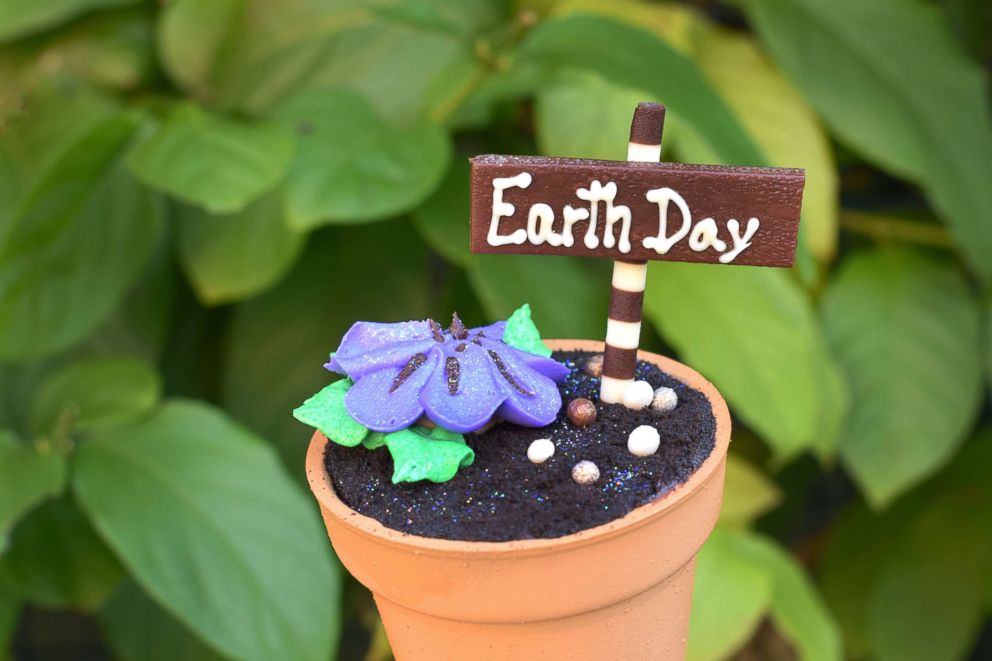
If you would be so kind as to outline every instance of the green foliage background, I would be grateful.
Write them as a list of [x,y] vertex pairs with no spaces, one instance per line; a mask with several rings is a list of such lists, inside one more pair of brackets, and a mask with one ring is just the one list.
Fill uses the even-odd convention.
[[[0,0],[0,655],[111,655],[124,659],[387,658],[368,598],[337,566],[301,478],[308,432],[289,411],[328,381],[320,363],[352,321],[445,317],[454,309],[472,324],[504,316],[528,300],[545,336],[598,338],[603,334],[609,265],[586,259],[471,256],[467,251],[467,156],[488,151],[623,159],[631,110],[638,100],[661,100],[669,107],[665,159],[803,167],[808,173],[799,258],[792,271],[654,263],[650,270],[644,347],[676,355],[715,381],[737,416],[723,519],[699,557],[690,659],[755,658],[942,660],[988,653],[992,584],[992,443],[988,387],[992,366],[992,115],[988,104],[989,4],[980,0],[747,0],[685,4],[595,0],[380,0]],[[82,638],[59,647],[65,612],[81,613]]]

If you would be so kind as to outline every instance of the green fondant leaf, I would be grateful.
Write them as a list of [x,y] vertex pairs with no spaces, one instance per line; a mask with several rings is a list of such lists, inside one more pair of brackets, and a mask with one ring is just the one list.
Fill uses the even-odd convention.
[[550,358],[552,351],[542,341],[539,331],[533,321],[529,304],[525,304],[514,311],[507,321],[503,337],[505,343],[515,348],[534,354]]
[[344,404],[345,394],[354,383],[348,379],[342,379],[326,387],[308,399],[299,407],[294,410],[293,414],[296,419],[319,430],[334,442],[347,447],[352,447],[361,444],[369,434],[369,430],[351,417]]
[[393,483],[427,480],[434,482],[444,482],[450,480],[461,467],[470,465],[474,460],[474,451],[466,445],[461,435],[436,427],[429,432],[422,427],[412,427],[385,435],[384,441],[392,456],[394,463]]
[[363,447],[369,450],[375,450],[386,445],[386,434],[382,432],[372,431],[368,435],[362,442]]

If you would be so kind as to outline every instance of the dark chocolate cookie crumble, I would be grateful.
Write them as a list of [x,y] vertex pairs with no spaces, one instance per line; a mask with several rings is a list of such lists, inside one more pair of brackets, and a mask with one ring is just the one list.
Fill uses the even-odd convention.
[[[328,443],[324,460],[336,491],[345,504],[395,530],[422,536],[467,541],[502,541],[563,536],[615,520],[684,482],[707,459],[715,444],[716,423],[707,397],[649,363],[639,361],[635,378],[649,381],[653,387],[668,386],[678,393],[678,405],[672,412],[660,413],[649,408],[639,411],[598,402],[599,379],[588,375],[583,368],[592,354],[585,352],[556,352],[554,357],[573,369],[561,388],[564,405],[555,422],[539,430],[503,423],[480,435],[468,434],[466,440],[476,453],[474,465],[462,469],[448,482],[391,483],[392,461],[386,449],[371,451]],[[649,457],[636,457],[627,450],[627,437],[634,428],[645,424],[657,427],[662,440],[658,451]],[[595,401],[599,416],[588,427],[578,428],[567,419],[567,403],[580,396]],[[594,485],[579,485],[571,478],[572,467],[581,460],[594,461],[602,475]],[[551,437],[556,453],[542,464],[533,464],[526,456],[531,441]]]

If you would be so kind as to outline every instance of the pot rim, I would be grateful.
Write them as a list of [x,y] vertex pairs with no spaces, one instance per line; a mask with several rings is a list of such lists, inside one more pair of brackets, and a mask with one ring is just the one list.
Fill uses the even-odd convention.
[[[626,533],[678,507],[711,481],[724,461],[729,448],[731,427],[729,410],[718,390],[698,372],[675,360],[656,354],[639,350],[638,359],[655,363],[663,370],[704,394],[710,402],[716,423],[714,448],[698,469],[683,483],[651,502],[638,507],[622,517],[598,526],[560,537],[496,542],[439,539],[410,534],[388,528],[377,520],[353,510],[338,498],[324,464],[324,450],[328,439],[318,431],[314,433],[307,453],[306,464],[307,477],[311,490],[327,515],[333,516],[356,533],[390,546],[401,548],[415,554],[462,556],[478,559],[486,556],[517,557],[559,552],[566,548],[575,548]],[[546,344],[554,350],[578,350],[603,352],[603,341],[566,340],[547,340]]]

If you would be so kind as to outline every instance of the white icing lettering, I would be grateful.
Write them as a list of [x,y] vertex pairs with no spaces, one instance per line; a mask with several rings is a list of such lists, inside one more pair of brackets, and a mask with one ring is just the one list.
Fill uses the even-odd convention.
[[696,252],[701,252],[712,247],[718,252],[724,252],[727,248],[726,243],[718,238],[718,229],[714,218],[704,218],[694,226],[689,237],[689,247]]
[[564,224],[562,234],[564,247],[573,247],[574,241],[572,231],[572,227],[576,222],[589,220],[589,210],[584,208],[575,208],[570,205],[566,205],[563,210]]
[[[648,191],[645,196],[648,201],[659,204],[659,231],[657,236],[650,236],[643,239],[642,243],[645,248],[653,249],[659,254],[666,254],[678,242],[688,234],[691,224],[691,213],[685,199],[671,188],[664,187]],[[682,216],[682,226],[671,236],[667,235],[667,220],[669,202],[674,202]]]
[[605,186],[597,180],[593,180],[588,189],[582,188],[578,189],[576,196],[583,200],[590,202],[589,225],[584,240],[586,247],[591,250],[598,247],[598,239],[595,234],[598,214],[599,202],[605,202],[603,246],[608,249],[617,244],[612,227],[618,222],[622,222],[619,241],[619,250],[624,253],[629,253],[631,248],[629,239],[631,220],[631,210],[625,205],[613,206],[617,193],[617,184],[609,181]]
[[745,232],[743,236],[739,235],[740,227],[738,219],[728,219],[727,226],[732,238],[733,244],[733,248],[719,257],[719,262],[726,264],[732,262],[740,253],[751,245],[751,240],[758,229],[760,225],[759,219],[753,217],[748,220]]
[[528,215],[527,237],[531,244],[538,245],[546,242],[555,247],[562,246],[563,236],[552,231],[552,226],[555,217],[553,210],[548,204],[538,203],[532,206]]
[[519,229],[508,235],[500,235],[498,231],[500,217],[511,217],[515,211],[514,205],[503,201],[503,193],[506,189],[514,187],[528,188],[532,181],[532,175],[526,171],[512,177],[494,178],[492,183],[493,187],[493,197],[491,223],[486,241],[492,246],[498,246],[512,244],[523,244],[527,239],[527,230]]

